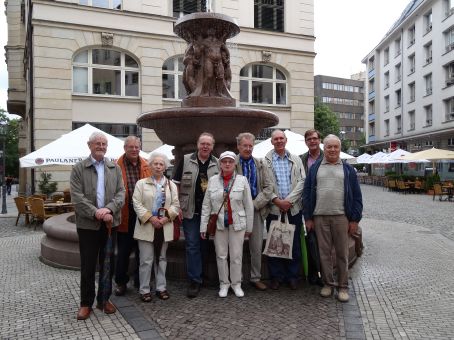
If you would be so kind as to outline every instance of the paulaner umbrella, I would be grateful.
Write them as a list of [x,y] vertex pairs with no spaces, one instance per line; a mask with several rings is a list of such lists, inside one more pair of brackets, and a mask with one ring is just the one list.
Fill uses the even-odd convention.
[[301,245],[301,255],[303,271],[304,275],[307,280],[308,274],[308,257],[306,241],[306,236],[307,234],[305,225],[303,223],[303,227],[301,229],[300,239]]
[[308,262],[309,262],[313,263],[317,274],[317,276],[320,280],[321,276],[321,271],[320,256],[319,251],[318,244],[315,232],[314,230],[311,230],[307,233],[306,240],[308,252]]
[[103,306],[109,299],[111,294],[112,288],[111,262],[111,257],[113,253],[113,247],[112,234],[111,236],[112,230],[112,222],[106,222],[106,226],[108,234],[106,243],[104,249],[104,259],[101,276],[99,282],[100,287],[99,288],[100,293],[98,293],[102,296]]

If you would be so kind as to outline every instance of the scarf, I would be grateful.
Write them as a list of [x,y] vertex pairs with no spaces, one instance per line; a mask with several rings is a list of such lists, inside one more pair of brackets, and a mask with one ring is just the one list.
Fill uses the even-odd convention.
[[[232,224],[233,224],[232,212],[230,203],[230,199],[228,196],[224,203],[224,226],[227,227]],[[223,193],[223,198],[225,198],[228,194],[233,183],[234,177],[233,173],[229,175],[226,175],[222,174],[224,192]]]
[[252,157],[247,160],[244,159],[240,157],[240,163],[242,167],[243,177],[244,175],[247,179],[249,183],[251,191],[252,199],[255,199],[257,196],[257,173],[255,163],[253,157]]

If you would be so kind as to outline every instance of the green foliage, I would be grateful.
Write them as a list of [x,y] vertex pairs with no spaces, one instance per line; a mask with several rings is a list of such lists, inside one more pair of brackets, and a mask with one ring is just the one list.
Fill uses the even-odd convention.
[[440,182],[440,176],[437,174],[430,174],[426,176],[425,183],[425,189],[428,190],[433,189],[433,184]]
[[322,139],[329,134],[333,134],[339,137],[340,132],[338,120],[335,114],[331,110],[328,106],[322,103],[316,98],[315,102],[314,111],[314,128],[320,132]]
[[42,193],[48,196],[56,191],[57,191],[57,182],[51,182],[52,176],[50,173],[42,172],[40,176],[42,178],[41,179],[38,183],[38,187],[41,193]]
[[20,120],[11,119],[6,115],[6,111],[0,108],[0,125],[7,125],[7,135],[5,140],[6,156],[5,162],[6,168],[6,175],[14,177],[18,177],[19,173],[19,153],[18,149],[19,131]]
[[361,137],[359,141],[358,140],[358,144],[360,147],[359,146],[358,151],[360,155],[366,152],[364,145],[366,145],[366,137],[364,133],[361,133]]

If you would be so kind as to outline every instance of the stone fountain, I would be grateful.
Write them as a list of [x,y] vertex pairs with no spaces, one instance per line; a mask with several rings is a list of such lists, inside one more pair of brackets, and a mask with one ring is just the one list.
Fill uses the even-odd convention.
[[187,153],[195,151],[197,138],[203,132],[209,132],[214,135],[216,142],[214,153],[218,154],[228,149],[234,151],[236,146],[235,137],[242,132],[249,132],[256,135],[264,128],[276,125],[279,120],[275,114],[266,110],[236,107],[236,101],[230,93],[230,88],[232,76],[230,62],[230,54],[225,41],[237,35],[240,30],[235,20],[225,15],[209,12],[199,12],[184,16],[177,21],[174,27],[174,32],[188,43],[183,60],[184,67],[183,80],[187,95],[183,100],[180,108],[166,108],[143,113],[137,118],[137,124],[142,127],[153,129],[161,140],[167,144],[175,146],[175,165]]

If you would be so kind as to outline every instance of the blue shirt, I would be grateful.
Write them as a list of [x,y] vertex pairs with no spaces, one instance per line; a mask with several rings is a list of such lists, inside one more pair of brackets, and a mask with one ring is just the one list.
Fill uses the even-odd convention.
[[288,196],[292,189],[291,178],[291,170],[292,164],[289,158],[287,150],[286,149],[285,155],[282,157],[278,155],[274,150],[272,154],[272,159],[273,171],[275,176],[278,189],[279,198],[284,199]]
[[94,166],[97,172],[97,187],[96,191],[97,197],[97,208],[103,208],[105,203],[105,193],[104,172],[104,160],[98,162],[92,157],[91,156],[92,163]]

